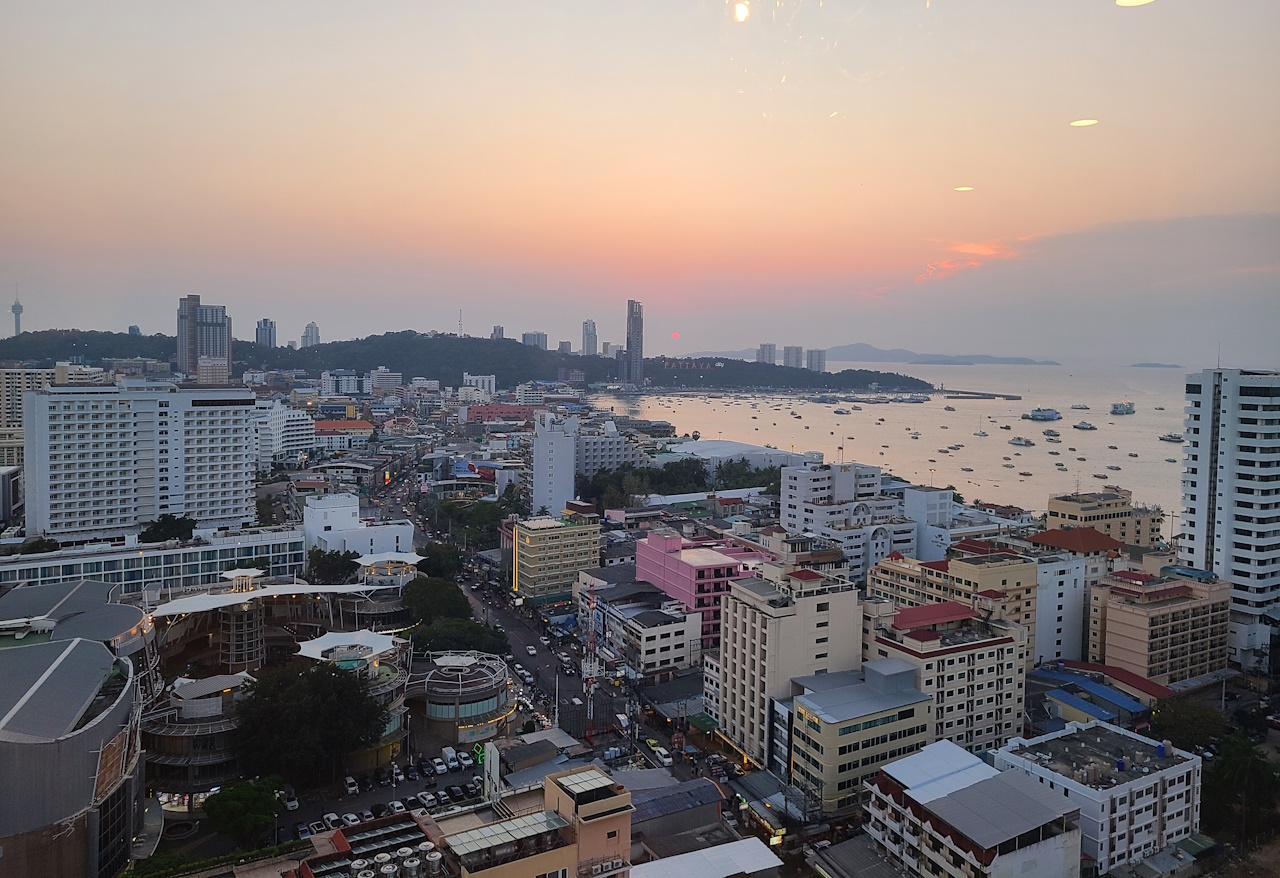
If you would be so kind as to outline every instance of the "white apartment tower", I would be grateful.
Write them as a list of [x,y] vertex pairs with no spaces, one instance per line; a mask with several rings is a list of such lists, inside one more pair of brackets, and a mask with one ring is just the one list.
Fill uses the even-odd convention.
[[287,461],[316,447],[315,422],[306,412],[286,406],[279,399],[264,403],[259,403],[252,416],[251,425],[255,436],[256,462],[257,468],[262,471],[270,471],[274,463]]
[[1233,665],[1255,671],[1268,654],[1272,627],[1280,617],[1280,473],[1280,391],[1280,372],[1215,368],[1188,375],[1186,385],[1183,509],[1178,557],[1184,565],[1212,572],[1232,585],[1227,656]]
[[174,384],[127,380],[115,386],[53,386],[25,395],[24,421],[27,480],[26,530],[65,542],[82,542],[134,533],[164,513],[195,518],[201,528],[237,527],[257,519],[252,486],[256,454],[250,421],[255,407],[254,393],[244,388],[181,388]]
[[532,453],[532,472],[531,477],[532,493],[530,507],[535,513],[559,516],[566,504],[574,498],[574,485],[577,437],[579,422],[575,416],[558,421],[550,412],[536,412]]
[[776,364],[777,356],[777,351],[776,344],[772,343],[761,343],[757,349],[756,354],[755,361],[759,363],[766,363],[772,365]]
[[802,346],[784,346],[783,353],[783,366],[793,368],[804,368],[804,350]]
[[320,344],[320,332],[318,326],[315,322],[309,322],[302,333],[300,347],[304,348]]
[[583,322],[582,329],[582,341],[581,356],[596,356],[598,349],[596,324],[594,320],[588,319]]
[[180,299],[177,315],[177,370],[190,375],[197,374],[199,358],[203,357],[224,360],[229,374],[232,366],[232,329],[231,318],[227,316],[225,306],[219,305],[201,305],[200,295],[190,295]]
[[826,349],[809,349],[806,353],[806,359],[805,366],[809,371],[826,372]]
[[257,345],[263,347],[272,348],[276,347],[276,322],[268,318],[263,318],[257,321],[255,340]]

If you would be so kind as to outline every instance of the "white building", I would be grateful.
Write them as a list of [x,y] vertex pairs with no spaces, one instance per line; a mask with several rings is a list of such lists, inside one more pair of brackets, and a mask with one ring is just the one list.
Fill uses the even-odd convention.
[[462,385],[465,387],[474,387],[479,389],[490,395],[496,393],[496,375],[473,375],[463,372]]
[[881,472],[879,467],[849,463],[783,467],[781,474],[780,522],[791,533],[811,533],[840,546],[848,560],[848,576],[855,582],[864,580],[870,568],[894,551],[913,558],[916,548],[917,525],[902,514],[899,499],[880,494]]
[[1000,772],[948,741],[940,741],[885,766],[868,787],[870,793],[866,829],[878,852],[907,874],[973,878],[1014,878],[1025,875],[1040,878],[1078,878],[1081,868],[1082,837],[1079,806],[1026,777],[1012,772]]
[[1252,671],[1267,660],[1272,628],[1267,619],[1280,614],[1280,521],[1274,511],[1280,503],[1280,474],[1272,470],[1280,453],[1280,371],[1218,369],[1189,374],[1186,385],[1182,534],[1179,544],[1179,560],[1187,566],[1212,572],[1232,585],[1228,651],[1230,663]]
[[67,542],[79,542],[134,533],[163,514],[194,518],[202,528],[235,528],[257,519],[252,485],[256,457],[250,420],[254,412],[255,396],[244,388],[180,388],[174,384],[126,380],[115,386],[51,387],[25,395],[24,423],[27,476],[27,531]]
[[515,389],[515,401],[517,405],[539,405],[543,403],[545,392],[540,385],[531,382],[518,385]]
[[345,395],[353,394],[358,395],[371,393],[369,377],[352,370],[334,370],[321,372],[321,391],[324,396]]
[[613,421],[608,421],[601,428],[588,431],[584,428],[578,432],[575,444],[575,472],[591,477],[601,470],[612,471],[624,465],[641,466],[651,466],[651,459],[633,442],[618,431]]
[[304,329],[301,337],[300,346],[302,348],[319,345],[320,343],[320,332],[317,324],[313,322],[309,322]]
[[380,366],[369,374],[370,393],[390,393],[400,387],[403,383],[402,373],[391,371],[384,366]]
[[756,352],[755,361],[759,363],[766,363],[772,365],[776,364],[777,356],[775,343],[761,343]]
[[934,561],[943,559],[952,545],[964,539],[982,539],[1030,532],[1036,529],[1029,521],[1007,519],[975,507],[965,507],[955,502],[953,489],[900,483],[885,485],[885,493],[902,499],[902,515],[916,523],[917,560]]
[[323,551],[356,552],[369,555],[396,552],[404,553],[413,551],[413,525],[411,521],[402,520],[373,524],[363,521],[359,514],[359,497],[351,494],[308,495],[303,513],[303,531],[307,549],[319,548]]
[[1202,762],[1199,757],[1129,731],[1096,721],[1085,724],[1071,722],[1065,729],[1031,739],[1016,738],[990,754],[997,769],[1015,771],[1036,779],[1050,793],[1080,810],[1081,852],[1096,861],[1098,874],[1105,874],[1116,866],[1147,857],[1199,831]]
[[1085,581],[1085,560],[1066,552],[1034,555],[1037,565],[1036,622],[1034,638],[1036,664],[1059,659],[1070,660],[1088,659],[1084,652],[1085,622],[1088,606],[1089,589]]
[[588,319],[583,322],[582,329],[582,341],[581,356],[596,356],[598,349],[596,324],[594,320]]
[[826,353],[825,349],[809,349],[806,353],[805,366],[809,371],[826,372]]
[[289,460],[316,447],[315,421],[304,412],[287,406],[277,399],[269,403],[259,402],[252,417],[251,421],[255,436],[256,462],[258,471],[269,471],[275,463]]
[[784,346],[783,351],[783,366],[793,368],[804,368],[804,363],[803,355],[804,350],[802,346]]
[[550,412],[535,412],[534,419],[535,423],[532,451],[531,496],[530,507],[535,513],[545,508],[547,514],[558,515],[574,497],[574,480],[576,469],[576,445],[579,420],[574,416],[558,421]]
[[578,596],[580,629],[584,632],[595,626],[598,654],[604,659],[617,658],[628,680],[649,682],[669,677],[677,671],[699,666],[702,658],[701,641],[702,614],[688,609],[653,585],[643,582],[624,582],[591,589],[579,589]]

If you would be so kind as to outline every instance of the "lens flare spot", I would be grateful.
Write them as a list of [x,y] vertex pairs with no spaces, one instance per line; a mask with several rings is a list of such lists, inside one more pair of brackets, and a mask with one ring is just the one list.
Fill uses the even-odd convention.
[[954,191],[959,192],[967,192],[974,191],[974,187],[970,186],[959,186],[954,188]]
[[679,332],[677,331],[671,333],[671,338],[674,339],[680,339],[681,336]]
[[1155,1],[1153,0],[1115,0],[1117,6],[1124,7],[1135,7],[1147,5]]
[[735,20],[740,23],[746,22],[750,14],[749,4],[745,2],[737,2],[734,7],[734,12]]
[[1098,124],[1100,120],[1094,119],[1078,119],[1070,122],[1069,125],[1072,127],[1090,127]]

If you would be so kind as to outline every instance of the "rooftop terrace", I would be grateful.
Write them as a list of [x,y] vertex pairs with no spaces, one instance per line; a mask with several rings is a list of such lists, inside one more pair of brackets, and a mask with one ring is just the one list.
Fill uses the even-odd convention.
[[[1043,737],[1030,742],[1011,744],[1008,750],[1010,754],[1031,760],[1065,777],[1073,778],[1077,770],[1096,764],[1095,779],[1085,778],[1084,784],[1095,789],[1104,789],[1131,781],[1144,775],[1185,765],[1191,760],[1186,755],[1170,746],[1162,758],[1158,753],[1159,742],[1141,737],[1127,735],[1104,723],[1092,723],[1086,726],[1069,726],[1067,732]],[[1119,769],[1117,763],[1122,756],[1126,762],[1124,770]]]

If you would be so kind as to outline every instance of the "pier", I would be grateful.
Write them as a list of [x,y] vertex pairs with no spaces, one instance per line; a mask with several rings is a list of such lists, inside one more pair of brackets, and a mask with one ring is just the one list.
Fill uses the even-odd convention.
[[942,391],[946,399],[961,400],[983,400],[1000,399],[1012,401],[1022,400],[1021,395],[999,393],[983,392],[950,389]]

